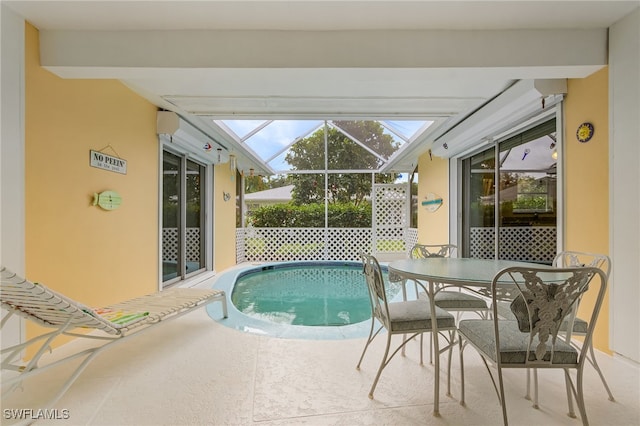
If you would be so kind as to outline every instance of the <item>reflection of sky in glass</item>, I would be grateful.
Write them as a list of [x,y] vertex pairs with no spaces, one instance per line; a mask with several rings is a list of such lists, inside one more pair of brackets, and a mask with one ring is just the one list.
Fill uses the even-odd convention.
[[266,121],[267,120],[223,120],[224,124],[228,126],[234,133],[242,139],[249,133]]
[[[289,145],[298,138],[308,137],[323,126],[324,120],[274,120],[245,140],[248,135],[267,122],[267,120],[222,120],[224,124],[240,138],[253,151],[264,161],[276,171],[286,171],[291,170],[291,166],[284,160]],[[392,131],[383,126],[383,132],[392,137],[395,144],[399,147],[407,143],[402,138],[410,139],[414,137],[417,131],[424,128],[426,124],[432,125],[433,121],[415,120],[384,120],[383,122],[395,130]],[[397,135],[394,131],[399,132],[403,137]]]
[[291,165],[287,162],[285,160],[286,155],[289,150],[287,150],[269,162],[267,164],[277,172],[279,172],[288,171],[292,169]]
[[[546,170],[558,161],[552,158],[553,149],[551,149],[552,139],[547,135],[537,139],[515,147],[511,149],[511,151],[504,162],[501,167],[502,170]],[[501,158],[505,153],[501,153]]]
[[322,125],[324,121],[316,120],[312,121],[292,120],[276,120],[268,125],[252,136],[246,141],[247,145],[259,155],[262,159],[267,160],[289,145],[298,137],[304,137],[312,133],[316,129]]
[[406,120],[399,121],[385,120],[383,121],[388,124],[388,125],[401,133],[405,138],[410,139],[419,130],[427,123],[432,124],[433,121]]

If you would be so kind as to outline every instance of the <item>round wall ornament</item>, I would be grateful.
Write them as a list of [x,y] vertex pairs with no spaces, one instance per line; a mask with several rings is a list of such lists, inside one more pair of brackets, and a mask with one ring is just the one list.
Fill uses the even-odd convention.
[[440,196],[433,193],[428,193],[425,197],[425,199],[421,204],[426,207],[427,211],[432,212],[434,212],[439,209],[442,204],[443,204],[443,200]]
[[577,130],[576,135],[578,141],[584,143],[588,142],[593,136],[594,132],[594,126],[590,123],[586,122],[579,125]]

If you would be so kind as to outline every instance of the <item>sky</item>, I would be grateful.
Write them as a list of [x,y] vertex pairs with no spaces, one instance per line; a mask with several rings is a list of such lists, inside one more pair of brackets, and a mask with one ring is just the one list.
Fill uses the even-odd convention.
[[[298,138],[303,138],[313,133],[324,125],[324,120],[275,120],[246,139],[245,143],[261,158],[269,164],[276,171],[282,173],[289,171],[292,167],[284,161],[287,147]],[[398,132],[400,136],[385,128],[384,133],[391,135],[397,143],[401,145],[415,136],[418,131],[425,126],[426,121],[397,121],[385,120],[386,124]],[[263,120],[223,120],[224,124],[234,132],[238,138],[243,139],[257,128],[267,122]]]

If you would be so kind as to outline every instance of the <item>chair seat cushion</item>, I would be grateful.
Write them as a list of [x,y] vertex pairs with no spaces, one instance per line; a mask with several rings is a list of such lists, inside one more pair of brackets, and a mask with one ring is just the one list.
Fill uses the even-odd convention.
[[[448,310],[485,310],[489,308],[486,302],[483,298],[462,292],[454,291],[439,291],[435,297],[435,304],[439,307]],[[427,300],[429,296],[424,292],[420,292],[417,298]]]
[[[502,364],[524,364],[527,357],[527,350],[529,339],[529,333],[524,333],[519,330],[517,321],[502,320],[498,321],[500,337],[500,360]],[[475,346],[481,352],[494,362],[497,362],[496,355],[496,346],[493,320],[462,320],[459,324],[459,334]],[[556,341],[552,364],[577,364],[578,351],[559,337]],[[535,349],[539,342],[536,336],[531,344],[531,349],[528,357],[529,361],[536,362]],[[542,359],[549,361],[552,353],[548,350]],[[548,345],[550,349],[551,343],[549,339]]]
[[[572,333],[579,334],[586,334],[588,327],[588,322],[580,318],[576,317],[574,321],[573,329]],[[568,319],[565,319],[561,324],[560,331],[566,332],[568,327]]]
[[[390,320],[390,332],[396,332],[400,331],[404,332],[428,330],[432,328],[431,317],[432,317],[429,302],[424,300],[414,300],[410,301],[388,303]],[[455,328],[455,319],[453,315],[442,309],[436,307],[435,313],[438,329]],[[376,317],[381,317],[378,312]]]
[[[509,304],[504,302],[499,302],[497,306],[498,315],[503,318],[507,320],[516,320],[516,317],[510,308]],[[579,334],[586,334],[588,327],[588,322],[580,318],[576,317],[574,321],[574,324],[572,333]],[[562,332],[566,332],[568,327],[568,320],[566,317],[561,324],[560,331]]]
[[496,303],[497,312],[499,316],[500,317],[506,320],[516,320],[516,317],[512,311],[508,302],[501,301]]

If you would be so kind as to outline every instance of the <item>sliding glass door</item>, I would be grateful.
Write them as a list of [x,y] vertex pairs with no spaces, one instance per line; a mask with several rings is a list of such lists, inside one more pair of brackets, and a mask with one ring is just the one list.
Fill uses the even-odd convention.
[[463,252],[466,257],[479,258],[517,260],[540,263],[550,263],[557,252],[557,172],[556,125],[553,119],[497,143],[487,150],[463,160]]
[[164,150],[163,155],[163,164],[162,217],[163,222],[162,237],[162,280],[164,286],[175,283],[196,272],[202,271],[206,267],[205,258],[205,232],[204,207],[205,193],[206,171],[204,166],[185,157]]

